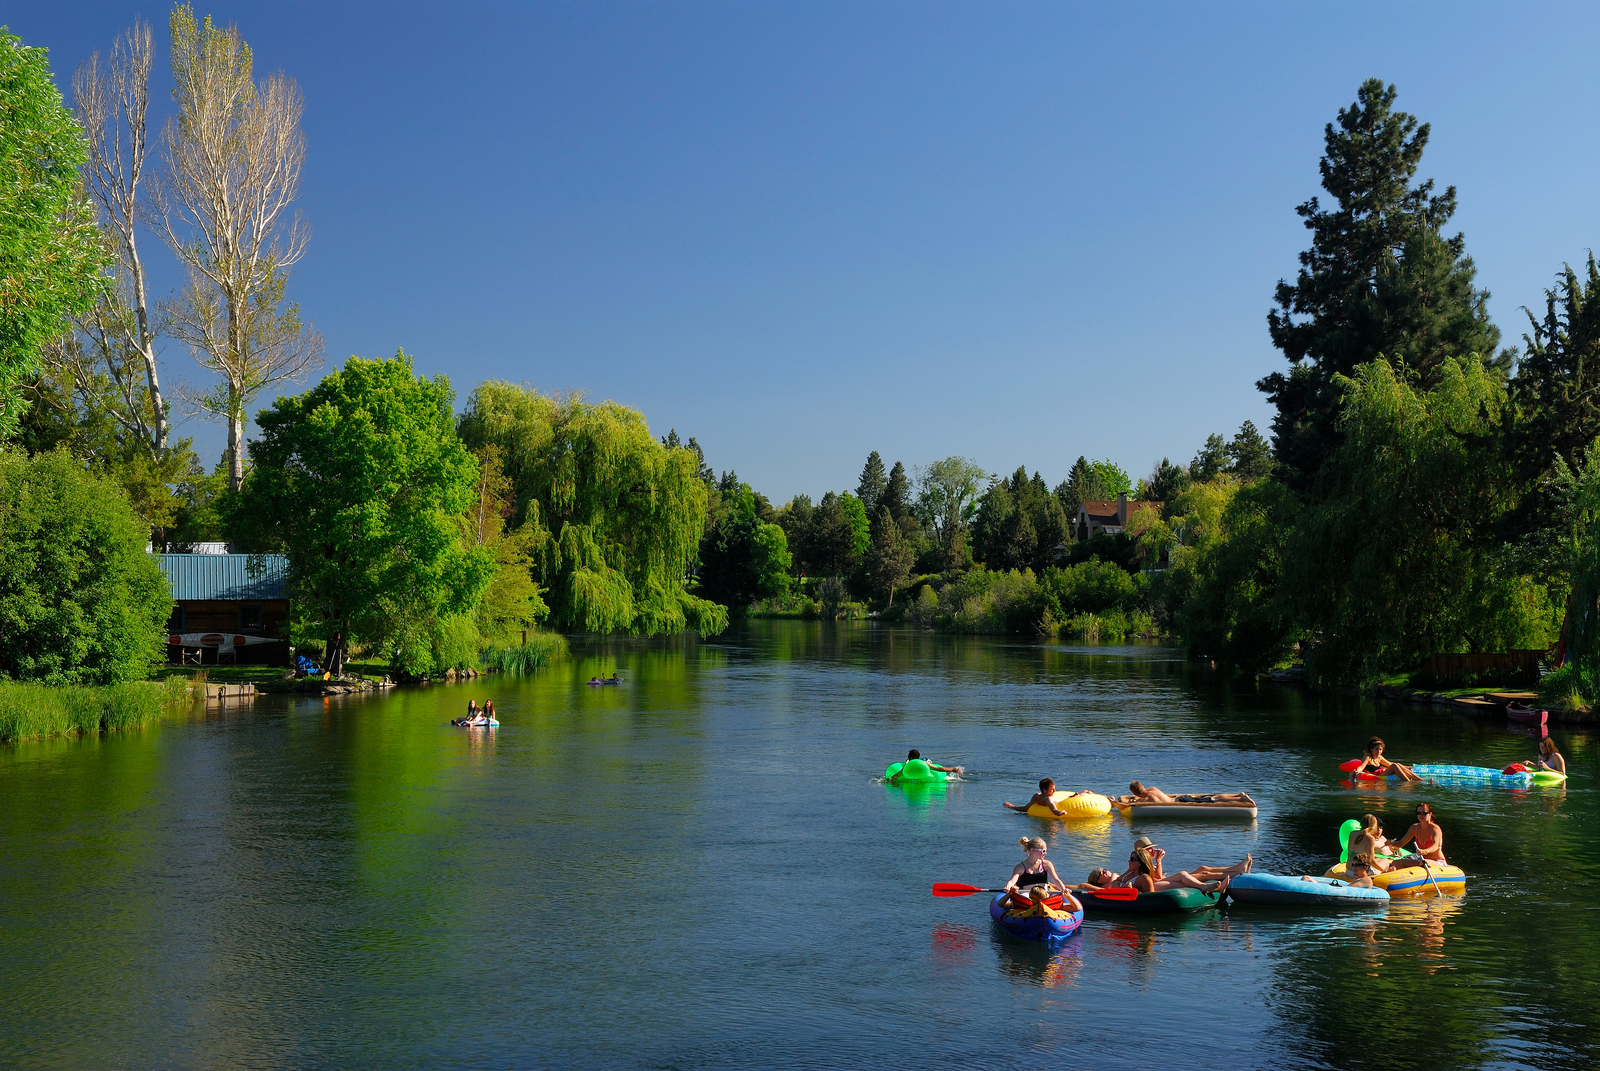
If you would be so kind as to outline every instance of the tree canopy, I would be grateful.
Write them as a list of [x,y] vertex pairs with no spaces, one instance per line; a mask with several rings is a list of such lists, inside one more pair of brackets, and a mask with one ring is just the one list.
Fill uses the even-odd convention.
[[474,391],[458,425],[462,439],[474,450],[495,444],[503,451],[505,471],[517,493],[514,523],[549,532],[537,569],[555,625],[563,629],[594,632],[625,631],[652,634],[690,629],[712,635],[727,626],[726,609],[689,593],[685,584],[706,524],[708,489],[701,477],[701,457],[685,447],[669,448],[652,436],[640,412],[613,402],[591,404],[576,396],[559,401],[520,385],[488,380]]
[[337,670],[351,635],[389,647],[412,672],[431,670],[428,651],[461,627],[454,620],[473,613],[494,571],[494,554],[486,545],[462,538],[480,474],[478,462],[454,434],[453,393],[445,376],[425,379],[413,373],[411,358],[402,352],[387,361],[353,357],[304,394],[280,398],[256,416],[261,435],[250,447],[251,463],[239,512],[260,549],[281,549],[287,556],[299,615],[328,634],[328,659]]
[[0,679],[35,680],[50,684],[106,684],[143,678],[164,653],[164,629],[173,605],[165,574],[145,550],[148,533],[132,512],[125,493],[114,482],[90,474],[65,451],[56,450],[29,458],[15,451],[0,451]]
[[95,224],[94,211],[82,192],[78,169],[89,157],[84,136],[52,80],[46,49],[24,46],[18,37],[0,30],[0,441],[14,434],[27,403],[18,385],[39,370],[41,347],[66,332],[68,315],[89,310],[105,282],[101,272],[113,260]]
[[1377,78],[1361,84],[1356,101],[1325,127],[1325,152],[1320,164],[1323,187],[1336,204],[1326,209],[1315,196],[1295,209],[1312,235],[1311,247],[1300,254],[1300,269],[1294,283],[1279,281],[1268,317],[1269,334],[1293,368],[1265,376],[1257,385],[1277,408],[1273,429],[1276,452],[1288,482],[1299,490],[1308,488],[1338,444],[1339,389],[1335,379],[1381,356],[1418,373],[1429,386],[1447,358],[1475,353],[1491,359],[1500,339],[1487,314],[1487,292],[1475,287],[1475,266],[1465,254],[1463,236],[1447,238],[1440,233],[1457,208],[1455,187],[1435,195],[1432,179],[1413,184],[1431,130],[1394,106],[1397,92]]

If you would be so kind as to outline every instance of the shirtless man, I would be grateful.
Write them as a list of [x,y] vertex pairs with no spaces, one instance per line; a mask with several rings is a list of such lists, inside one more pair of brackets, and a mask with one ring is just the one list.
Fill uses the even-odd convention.
[[1394,860],[1390,869],[1412,866],[1429,865],[1448,866],[1442,851],[1442,830],[1436,821],[1428,803],[1418,803],[1416,810],[1416,822],[1398,842],[1393,842],[1393,846],[1397,851],[1413,841],[1417,854]]
[[[936,771],[959,774],[963,772],[963,768],[958,766],[953,767],[941,765],[930,761],[926,763],[930,769]],[[914,760],[922,759],[919,749],[911,749],[908,754],[907,762]]]
[[[1047,809],[1056,816],[1067,817],[1066,813],[1058,807],[1053,798],[1056,790],[1055,783],[1052,778],[1044,778],[1039,783],[1039,791],[1032,796],[1027,804],[1017,805],[1008,801],[1003,804],[1007,808],[1020,812],[1026,813],[1030,806],[1037,805]],[[1089,790],[1081,790],[1071,795],[1075,796],[1084,794]]]
[[1174,797],[1155,787],[1147,787],[1137,780],[1130,783],[1131,795],[1118,798],[1125,801],[1138,801],[1160,803],[1243,803],[1254,805],[1255,801],[1246,793],[1218,793],[1199,795],[1181,795]]

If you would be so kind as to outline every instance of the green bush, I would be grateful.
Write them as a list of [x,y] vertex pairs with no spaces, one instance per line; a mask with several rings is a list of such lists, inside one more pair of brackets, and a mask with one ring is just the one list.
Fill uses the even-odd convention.
[[0,741],[8,742],[75,733],[93,733],[137,727],[156,721],[165,710],[180,709],[188,705],[187,678],[173,674],[160,683],[128,682],[100,687],[67,685],[51,686],[28,682],[0,682]]
[[1549,706],[1571,711],[1592,709],[1595,698],[1600,692],[1593,675],[1575,661],[1569,660],[1567,664],[1546,674],[1541,680],[1538,689],[1540,701]]
[[483,666],[489,670],[503,673],[529,675],[554,662],[563,660],[568,656],[569,650],[566,638],[558,633],[529,631],[527,645],[519,642],[492,645],[482,652],[481,659]]
[[1160,631],[1153,617],[1147,612],[1136,610],[1127,611],[1114,610],[1101,614],[1086,613],[1075,615],[1060,628],[1063,634],[1085,642],[1118,642],[1131,638],[1154,638],[1160,635]]
[[1053,609],[1060,618],[1070,618],[1080,614],[1096,614],[1128,608],[1135,595],[1137,585],[1134,577],[1119,565],[1109,561],[1089,559],[1067,567],[1047,569],[1041,583],[1047,598],[1051,600]]
[[1012,634],[1054,630],[1054,616],[1031,570],[989,571],[981,566],[977,566],[946,584],[938,597],[938,624],[946,630],[979,634]]
[[114,482],[93,476],[63,450],[28,457],[0,450],[0,679],[30,680],[52,685],[103,685],[141,679],[164,652],[164,628],[172,606],[168,582],[155,560],[145,550],[151,530],[134,515],[125,491]]

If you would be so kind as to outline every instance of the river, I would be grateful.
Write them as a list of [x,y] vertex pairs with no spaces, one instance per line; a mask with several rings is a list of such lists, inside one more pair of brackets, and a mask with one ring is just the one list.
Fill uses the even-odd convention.
[[[1599,752],[1588,735],[1556,731],[1573,775],[1564,790],[1342,784],[1336,767],[1376,731],[1400,760],[1500,765],[1532,755],[1535,742],[1503,724],[1428,708],[1325,697],[1217,677],[1161,647],[1077,647],[817,623],[751,621],[714,640],[574,641],[574,658],[537,676],[396,690],[376,698],[260,699],[134,732],[0,747],[0,1066],[89,1068],[566,1067],[623,1068],[951,1067],[1590,1068],[1600,1065],[1600,902]],[[1257,871],[1318,874],[1336,858],[1338,823],[1374,810],[1397,837],[1419,799],[1435,805],[1451,859],[1470,875],[1465,897],[1398,902],[1372,913],[1230,907],[1176,920],[1089,917],[1079,934],[1054,947],[1013,941],[992,928],[985,897],[933,899],[933,881],[1000,885],[1020,857],[1018,837],[1041,834],[1068,880],[1125,860],[1134,836],[1154,835],[1177,867],[1255,857]],[[1135,777],[1173,791],[1250,790],[1261,804],[1250,825],[1100,820],[1051,824],[1007,811],[1043,777],[1111,793]],[[881,769],[911,747],[968,771],[965,779],[925,791],[882,784]],[[494,699],[503,725],[491,734],[450,728],[469,697]],[[626,683],[598,689],[583,682],[616,668]]]

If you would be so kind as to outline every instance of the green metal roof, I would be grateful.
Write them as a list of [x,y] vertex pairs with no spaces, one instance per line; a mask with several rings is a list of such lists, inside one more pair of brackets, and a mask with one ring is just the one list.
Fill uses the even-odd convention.
[[174,601],[258,601],[286,599],[287,560],[283,555],[217,554],[161,554],[155,556],[169,581]]

